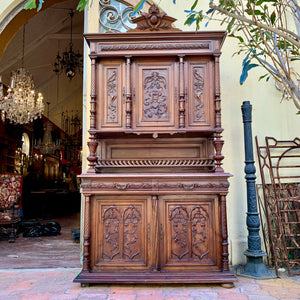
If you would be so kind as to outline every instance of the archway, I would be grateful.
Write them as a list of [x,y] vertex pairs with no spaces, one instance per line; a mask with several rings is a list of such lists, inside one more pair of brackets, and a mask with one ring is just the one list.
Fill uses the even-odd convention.
[[[31,73],[35,84],[35,90],[43,94],[45,103],[50,101],[49,112],[49,119],[52,125],[52,133],[61,143],[61,149],[54,153],[42,153],[36,145],[40,140],[39,132],[43,132],[48,115],[46,106],[43,118],[35,122],[20,126],[11,125],[7,120],[1,123],[4,133],[0,132],[0,143],[11,139],[11,145],[15,145],[12,152],[17,150],[24,154],[19,160],[15,157],[15,165],[8,169],[1,169],[1,173],[12,172],[24,174],[22,206],[23,223],[21,225],[19,237],[14,244],[1,243],[1,256],[4,260],[2,266],[25,267],[78,266],[80,253],[79,244],[75,245],[71,233],[71,229],[78,229],[80,225],[80,197],[79,190],[70,190],[71,182],[73,189],[77,182],[76,176],[69,177],[71,171],[81,174],[81,156],[82,94],[83,74],[78,74],[70,81],[64,74],[56,75],[53,67],[58,51],[62,53],[68,47],[70,40],[70,10],[74,11],[72,34],[73,47],[74,51],[83,53],[83,13],[76,11],[78,0],[68,1],[46,1],[41,11],[32,10],[26,11],[21,9],[20,1],[14,1],[6,15],[1,21],[0,50],[0,74],[6,87],[10,85],[10,72],[23,67]],[[23,237],[23,233],[37,225],[49,223],[54,220],[61,225],[61,235],[51,237]],[[25,146],[30,145],[29,154],[26,146],[22,152],[22,133],[24,137]],[[60,251],[53,242],[56,238],[58,244],[65,246]],[[26,256],[29,260],[25,260],[22,252],[25,248],[28,252]],[[67,248],[63,242],[64,237],[68,237]],[[9,134],[12,130],[17,133],[15,137]],[[20,243],[23,238],[23,247]]]

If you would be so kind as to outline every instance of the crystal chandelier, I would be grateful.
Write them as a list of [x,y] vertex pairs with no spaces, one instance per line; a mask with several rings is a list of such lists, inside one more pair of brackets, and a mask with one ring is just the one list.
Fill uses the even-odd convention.
[[40,139],[39,143],[34,147],[37,149],[44,155],[49,154],[47,155],[51,155],[55,153],[55,151],[60,149],[61,148],[60,141],[58,141],[54,142],[52,138],[52,125],[49,119],[49,108],[50,102],[47,102],[48,108],[47,118],[47,122],[45,123],[44,132],[44,136],[42,142]]
[[58,51],[54,64],[54,69],[53,71],[58,75],[63,72],[65,72],[65,73],[70,80],[75,76],[76,72],[81,73],[82,71],[82,65],[83,63],[82,54],[79,53],[79,50],[76,54],[73,50],[72,33],[72,19],[74,15],[74,13],[72,9],[70,13],[71,22],[70,39],[69,46],[69,50],[63,52],[62,57],[60,55]]
[[[41,116],[44,110],[43,98],[41,93],[38,93],[36,98],[36,93],[34,90],[34,83],[32,77],[29,72],[25,70],[23,66],[22,67],[12,72],[11,77],[11,86],[7,90],[7,95],[6,95],[3,87],[1,75],[0,78],[0,108],[1,116],[2,120],[9,119],[11,123],[22,124],[28,123]],[[23,64],[24,57],[25,31],[25,25],[23,28],[23,47],[22,66]]]

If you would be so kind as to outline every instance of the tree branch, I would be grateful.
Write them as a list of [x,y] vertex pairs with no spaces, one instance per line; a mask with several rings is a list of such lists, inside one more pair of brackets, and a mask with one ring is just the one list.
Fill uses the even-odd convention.
[[264,24],[259,22],[256,23],[249,19],[243,16],[237,15],[219,7],[212,4],[210,4],[209,7],[219,12],[228,16],[236,19],[241,21],[242,22],[253,25],[258,26],[276,34],[282,37],[298,48],[300,48],[300,42],[299,42],[283,32],[282,31]]

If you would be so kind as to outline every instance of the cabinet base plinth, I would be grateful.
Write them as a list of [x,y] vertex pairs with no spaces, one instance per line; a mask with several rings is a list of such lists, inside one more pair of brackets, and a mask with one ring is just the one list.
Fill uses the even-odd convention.
[[81,272],[74,280],[74,282],[85,283],[85,284],[92,283],[100,283],[112,284],[116,283],[121,284],[144,284],[181,283],[189,283],[193,284],[198,283],[232,283],[237,281],[237,278],[233,274],[229,272],[211,271],[204,271],[202,272],[192,272],[172,273],[164,272],[146,273],[117,272],[119,273],[107,272]]

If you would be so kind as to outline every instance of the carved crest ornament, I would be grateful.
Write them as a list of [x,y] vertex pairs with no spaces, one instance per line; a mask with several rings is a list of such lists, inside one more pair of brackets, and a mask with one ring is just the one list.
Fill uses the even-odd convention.
[[172,26],[172,23],[176,21],[176,19],[168,16],[164,12],[160,12],[158,7],[154,4],[150,6],[148,13],[142,13],[139,17],[132,19],[132,22],[137,24],[137,27],[135,29],[131,29],[127,32],[142,31],[157,31],[161,30],[174,31],[182,31]]

